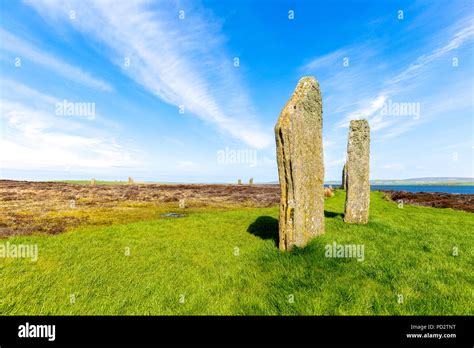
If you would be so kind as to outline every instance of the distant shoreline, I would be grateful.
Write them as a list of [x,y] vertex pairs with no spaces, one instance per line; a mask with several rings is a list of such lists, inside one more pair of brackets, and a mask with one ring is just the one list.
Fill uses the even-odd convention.
[[397,203],[418,205],[436,208],[448,208],[466,211],[474,214],[474,195],[470,194],[456,194],[436,192],[417,192],[395,191],[388,190],[386,191],[381,191],[389,198]]
[[[474,186],[474,181],[460,182],[413,182],[407,181],[379,182],[376,181],[370,182],[370,186],[448,186]],[[237,182],[178,182],[144,181],[135,181],[134,184],[155,184],[178,185],[237,185]],[[6,179],[1,178],[0,181],[35,182],[53,182],[75,184],[90,184],[91,180],[84,179],[72,180],[63,180],[59,179],[47,180],[28,180]],[[126,185],[129,183],[124,180],[96,180],[96,185]],[[254,185],[278,185],[278,182],[261,182],[255,181]],[[342,183],[335,181],[329,181],[324,183],[325,186],[340,186]],[[244,181],[242,185],[248,185]]]
[[427,183],[405,182],[400,182],[398,183],[370,183],[371,186],[474,186],[474,182],[447,182],[431,183]]

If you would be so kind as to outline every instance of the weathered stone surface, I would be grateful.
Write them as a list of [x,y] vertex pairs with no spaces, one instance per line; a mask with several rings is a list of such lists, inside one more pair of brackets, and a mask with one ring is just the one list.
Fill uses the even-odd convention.
[[341,188],[345,190],[347,189],[347,174],[346,165],[345,163],[342,171],[342,175]]
[[305,245],[314,237],[324,233],[324,172],[322,134],[322,101],[318,82],[312,77],[303,77],[299,82],[292,96],[283,109],[275,126],[275,131],[277,150],[277,159],[281,192],[279,226],[279,249],[284,250],[290,250],[295,245],[301,247]]
[[253,185],[253,178],[250,178],[249,181],[249,185]]
[[346,176],[346,196],[344,221],[350,223],[367,224],[369,216],[370,194],[369,171],[370,145],[370,128],[367,120],[352,120],[350,124],[347,149]]

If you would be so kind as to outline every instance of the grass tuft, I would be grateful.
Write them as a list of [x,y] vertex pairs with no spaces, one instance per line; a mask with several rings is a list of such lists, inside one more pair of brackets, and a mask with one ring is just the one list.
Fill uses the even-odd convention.
[[[206,208],[186,210],[186,217],[164,219],[160,216],[167,208],[149,205],[125,204],[119,210],[105,209],[86,215],[98,224],[81,225],[63,234],[49,235],[16,236],[0,240],[3,244],[38,244],[39,256],[37,263],[26,259],[0,258],[0,314],[7,315],[302,315],[474,315],[472,304],[474,284],[473,270],[474,220],[470,213],[448,209],[438,209],[406,205],[399,210],[396,203],[384,200],[380,192],[372,192],[369,225],[348,225],[342,221],[344,191],[336,191],[335,196],[326,200],[326,233],[304,247],[285,254],[276,248],[278,229],[278,208]],[[365,257],[362,263],[353,258],[325,258],[325,246],[334,242],[341,244],[364,244]],[[453,247],[458,247],[459,256],[452,255]],[[403,303],[397,302],[399,294],[403,295]],[[75,303],[70,303],[71,295],[75,296]],[[126,256],[126,247],[131,255]]]

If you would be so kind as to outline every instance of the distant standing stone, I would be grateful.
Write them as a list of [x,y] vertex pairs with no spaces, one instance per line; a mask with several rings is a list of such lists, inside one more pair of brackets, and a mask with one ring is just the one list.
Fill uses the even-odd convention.
[[347,149],[346,176],[346,196],[344,221],[350,223],[367,224],[369,216],[370,194],[369,171],[370,143],[370,128],[367,120],[352,120],[350,124]]
[[240,179],[238,179],[238,185],[242,185],[242,180]]
[[91,185],[95,185],[96,183],[96,182],[95,178],[92,178],[91,181]]
[[185,198],[181,199],[179,201],[179,208],[182,209],[186,208],[186,202]]
[[249,185],[253,185],[253,178],[250,178],[249,181]]
[[303,247],[314,237],[324,233],[324,173],[322,131],[322,100],[318,83],[314,77],[303,77],[299,82],[292,96],[283,109],[275,126],[275,131],[279,177],[281,192],[279,226],[279,249],[284,250],[290,250],[294,246]]
[[324,192],[324,196],[327,197],[332,197],[334,196],[334,192],[331,186],[326,188],[325,188]]
[[133,177],[128,177],[128,184],[130,185],[134,183],[133,179],[131,178]]
[[347,189],[347,180],[346,176],[347,177],[346,165],[345,163],[342,171],[342,175],[341,188],[345,190]]

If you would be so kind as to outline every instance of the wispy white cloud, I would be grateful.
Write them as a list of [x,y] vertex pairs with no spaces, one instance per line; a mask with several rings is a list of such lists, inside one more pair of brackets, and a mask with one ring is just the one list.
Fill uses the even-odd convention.
[[[381,110],[384,105],[389,99],[394,98],[405,89],[410,88],[412,83],[418,84],[423,80],[433,76],[430,74],[426,74],[426,70],[439,58],[460,47],[464,44],[474,39],[474,26],[471,21],[463,21],[467,26],[458,30],[443,46],[435,48],[428,54],[419,56],[415,61],[399,73],[383,82],[378,90],[374,88],[373,95],[359,101],[355,110],[351,112],[344,118],[335,125],[339,128],[344,128],[348,127],[349,121],[353,119],[368,119],[373,132],[388,128],[389,130],[384,136],[385,139],[395,137],[404,133],[426,120],[413,120],[405,118],[385,116],[381,114]],[[458,108],[461,106],[467,106],[472,105],[472,98],[465,93],[454,93],[451,98],[441,97],[437,95],[428,98],[424,97],[421,104],[428,107],[424,108],[424,115],[433,115],[440,112]]]
[[46,69],[67,79],[95,89],[111,92],[113,88],[110,84],[94,77],[88,73],[76,67],[66,63],[47,53],[30,43],[16,36],[1,28],[0,29],[0,42],[2,42],[0,49],[13,53],[23,61],[28,60]]
[[383,169],[399,169],[404,167],[400,164],[387,164],[382,166]]
[[420,56],[404,70],[388,81],[388,85],[394,85],[411,80],[422,80],[425,69],[428,65],[451,51],[456,49],[474,38],[474,24],[472,19],[466,22],[466,27],[462,28],[454,34],[452,38],[444,45],[435,49],[429,54]]
[[[225,49],[225,38],[220,35],[220,23],[213,18],[211,13],[201,14],[199,9],[190,3],[182,3],[179,8],[173,4],[164,2],[156,6],[148,1],[71,1],[67,8],[58,2],[46,1],[25,1],[50,20],[60,21],[68,18],[67,14],[70,8],[74,8],[77,20],[69,22],[79,30],[106,45],[111,53],[111,60],[123,68],[125,73],[153,94],[168,103],[177,106],[183,105],[185,111],[196,115],[205,121],[217,127],[217,129],[238,139],[253,147],[262,148],[272,143],[272,133],[262,131],[251,103],[238,71]],[[185,19],[179,19],[178,13],[180,9],[185,9]],[[124,58],[130,58],[130,66],[124,67]]]
[[327,168],[334,167],[342,167],[346,161],[345,155],[343,158],[340,158],[335,160],[331,160],[326,163],[325,162],[325,167],[329,167]]
[[321,72],[322,74],[326,70],[346,66],[356,66],[365,60],[374,56],[377,52],[373,47],[381,44],[371,41],[366,42],[352,45],[340,48],[334,51],[321,56],[316,57],[310,60],[299,69],[302,71],[308,71],[316,73]]
[[351,56],[351,52],[353,52],[353,47],[352,49],[348,47],[349,48],[342,48],[324,55],[315,58],[311,60],[307,63],[302,66],[300,70],[306,71],[310,71],[315,72],[321,69],[325,69],[329,67],[333,68],[338,65],[342,65],[344,57]]
[[440,151],[445,150],[458,149],[462,148],[465,149],[472,148],[473,142],[474,144],[474,139],[470,139],[470,140],[459,142],[440,147],[436,150]]
[[194,169],[197,167],[197,163],[194,162],[189,160],[185,160],[183,161],[178,161],[177,164],[177,168],[181,170],[187,170]]
[[[436,129],[435,121],[448,117],[467,119],[465,114],[473,111],[474,105],[472,98],[472,77],[462,76],[460,72],[472,66],[472,55],[466,54],[472,47],[474,36],[472,15],[466,14],[441,30],[423,35],[423,45],[414,45],[403,40],[396,42],[388,42],[379,37],[370,37],[370,43],[341,47],[322,56],[309,60],[299,70],[304,74],[316,75],[322,88],[325,119],[325,138],[333,140],[343,134],[345,140],[333,143],[330,148],[325,149],[326,173],[332,173],[343,165],[338,160],[341,151],[345,150],[349,120],[363,118],[368,120],[371,128],[372,149],[375,156],[382,151],[387,156],[383,159],[400,163],[399,155],[403,153],[406,159],[411,158],[405,151],[417,141],[400,143],[398,138],[415,129],[419,129],[421,135],[429,134],[429,128]],[[415,103],[420,111],[419,116],[394,114],[382,112],[389,102],[402,103]],[[419,34],[405,26],[405,35],[417,38]],[[460,68],[456,70],[452,65],[452,57],[460,57]],[[391,170],[409,171],[410,166],[392,167]],[[349,58],[349,66],[343,66],[343,57]],[[374,173],[381,169],[386,162],[374,167]],[[393,151],[389,144],[396,145],[397,151]]]
[[[361,119],[368,119],[376,112],[380,110],[383,106],[387,99],[386,95],[380,95],[375,98],[367,100],[362,100],[359,104],[359,108],[358,108],[352,112],[344,119],[337,124],[337,127],[342,127],[347,128],[350,120]],[[372,124],[372,130],[374,128]]]
[[54,103],[59,99],[52,96],[47,95],[15,82],[9,81],[4,81],[8,86],[13,87],[16,95],[16,100],[6,99],[4,95],[0,101],[0,114],[1,128],[0,145],[1,149],[0,160],[2,169],[29,170],[65,170],[65,168],[108,168],[118,166],[136,166],[140,164],[140,153],[136,150],[126,148],[117,142],[114,136],[94,123],[94,126],[66,116],[55,116],[54,111]]

